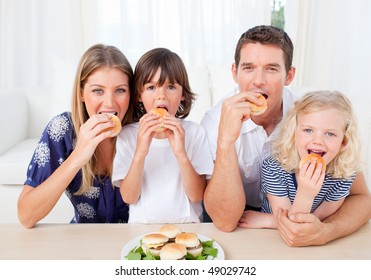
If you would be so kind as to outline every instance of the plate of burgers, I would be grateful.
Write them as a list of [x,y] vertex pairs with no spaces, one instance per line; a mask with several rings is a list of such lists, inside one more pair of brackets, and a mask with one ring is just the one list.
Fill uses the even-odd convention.
[[141,235],[134,238],[125,244],[121,251],[121,259],[126,260],[224,260],[225,257],[224,252],[220,245],[214,240],[206,236],[191,232],[183,232],[177,225],[167,224],[160,228],[158,232],[153,232]]

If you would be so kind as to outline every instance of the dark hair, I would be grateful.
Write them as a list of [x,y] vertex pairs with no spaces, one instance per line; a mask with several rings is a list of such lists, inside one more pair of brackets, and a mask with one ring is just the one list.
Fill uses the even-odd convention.
[[248,30],[242,34],[237,44],[235,52],[235,64],[237,69],[240,61],[240,54],[241,50],[246,44],[251,43],[269,44],[277,46],[283,50],[286,72],[290,70],[292,66],[293,53],[294,49],[293,44],[290,38],[286,32],[279,28],[272,26],[260,25],[262,26],[256,26]]
[[136,122],[146,113],[141,108],[139,100],[141,91],[143,91],[143,86],[150,81],[156,73],[158,69],[161,69],[158,85],[162,86],[168,78],[170,83],[177,83],[182,86],[184,100],[182,100],[175,116],[182,119],[189,115],[193,102],[195,99],[195,95],[190,88],[188,76],[185,66],[181,58],[175,53],[165,48],[155,48],[144,54],[139,60],[135,68],[134,75],[134,115],[133,117]]

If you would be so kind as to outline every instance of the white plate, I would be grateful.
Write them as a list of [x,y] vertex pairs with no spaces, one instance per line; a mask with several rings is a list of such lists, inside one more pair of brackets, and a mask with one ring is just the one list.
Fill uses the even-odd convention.
[[[128,255],[130,251],[136,247],[140,247],[140,240],[147,234],[143,234],[134,238],[125,244],[121,251],[121,259],[123,260],[127,260],[126,256]],[[214,240],[213,243],[213,247],[217,249],[218,250],[218,254],[216,258],[213,260],[223,260],[225,259],[225,255],[223,250],[221,246]],[[199,234],[197,234],[200,240],[203,242],[207,241],[212,240],[212,238]]]

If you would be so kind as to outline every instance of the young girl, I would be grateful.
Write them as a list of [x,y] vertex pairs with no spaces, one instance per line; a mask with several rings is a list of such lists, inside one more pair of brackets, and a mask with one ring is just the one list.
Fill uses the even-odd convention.
[[72,113],[66,112],[53,118],[47,126],[43,133],[30,163],[27,173],[27,180],[18,200],[18,214],[20,222],[27,228],[31,228],[52,210],[63,192],[68,196],[74,207],[75,213],[74,222],[89,223],[127,222],[128,216],[128,206],[123,202],[118,188],[114,188],[111,182],[111,177],[116,138],[113,131],[114,124],[111,120],[113,113],[122,121],[122,126],[132,119],[132,107],[130,100],[133,71],[126,58],[116,47],[100,45],[93,46],[85,52],[79,64],[75,79],[72,103]]
[[[262,172],[262,189],[264,196],[262,207],[262,216],[249,212],[250,218],[244,222],[250,223],[249,227],[258,227],[276,228],[276,222],[274,217],[279,208],[289,209],[289,215],[297,213],[314,213],[321,221],[337,211],[348,194],[357,172],[360,171],[360,162],[359,143],[356,124],[350,101],[340,92],[319,91],[308,93],[296,102],[293,108],[282,122],[277,139],[272,145],[272,156],[263,161]],[[324,160],[324,164],[317,160],[312,160],[299,165],[300,161],[309,154],[317,154]]]
[[[124,201],[130,204],[129,213],[129,223],[185,223],[202,221],[202,203],[206,182],[213,170],[213,162],[205,132],[201,126],[195,123],[183,120],[188,116],[195,96],[191,91],[186,70],[181,58],[176,54],[164,48],[158,48],[145,53],[138,62],[135,69],[135,80],[134,85],[135,97],[134,104],[139,122],[124,127],[120,134],[116,145],[117,151],[114,161],[113,176],[114,184],[119,186]],[[150,111],[155,108],[164,108],[167,112],[164,118]]]

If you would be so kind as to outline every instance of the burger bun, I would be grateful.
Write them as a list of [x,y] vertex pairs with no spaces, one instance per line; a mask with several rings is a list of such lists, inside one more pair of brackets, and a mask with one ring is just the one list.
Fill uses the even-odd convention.
[[160,228],[159,233],[164,235],[170,239],[175,239],[175,238],[177,235],[182,233],[182,231],[178,226],[171,224],[167,224]]
[[325,171],[326,169],[326,165],[323,158],[319,155],[317,154],[313,154],[313,153],[305,156],[301,159],[299,165],[299,169],[307,162],[316,162],[314,171],[317,167],[319,162],[320,163],[322,164],[322,171]]
[[175,243],[184,245],[186,248],[188,253],[194,255],[192,256],[196,257],[202,253],[203,247],[197,235],[198,234],[188,232],[186,233],[182,233],[177,235],[175,239]]
[[142,246],[141,244],[144,253],[146,253],[148,249],[152,255],[155,256],[159,256],[161,248],[168,242],[168,238],[165,236],[161,234],[155,233],[151,234],[149,234],[144,236],[142,239]]
[[101,133],[108,131],[112,131],[113,129],[113,133],[111,137],[114,137],[118,135],[122,128],[122,125],[120,120],[116,115],[112,114],[109,115],[111,121],[114,122],[114,127],[112,127],[106,128],[101,131]]
[[185,246],[181,244],[172,243],[168,243],[161,249],[160,254],[160,259],[163,260],[183,260],[186,254],[187,254],[187,250]]
[[251,104],[250,106],[251,110],[250,114],[253,116],[257,116],[263,114],[267,109],[267,102],[266,98],[262,95],[261,94],[258,98],[262,103],[262,105],[259,105],[259,106],[253,103],[249,103]]

